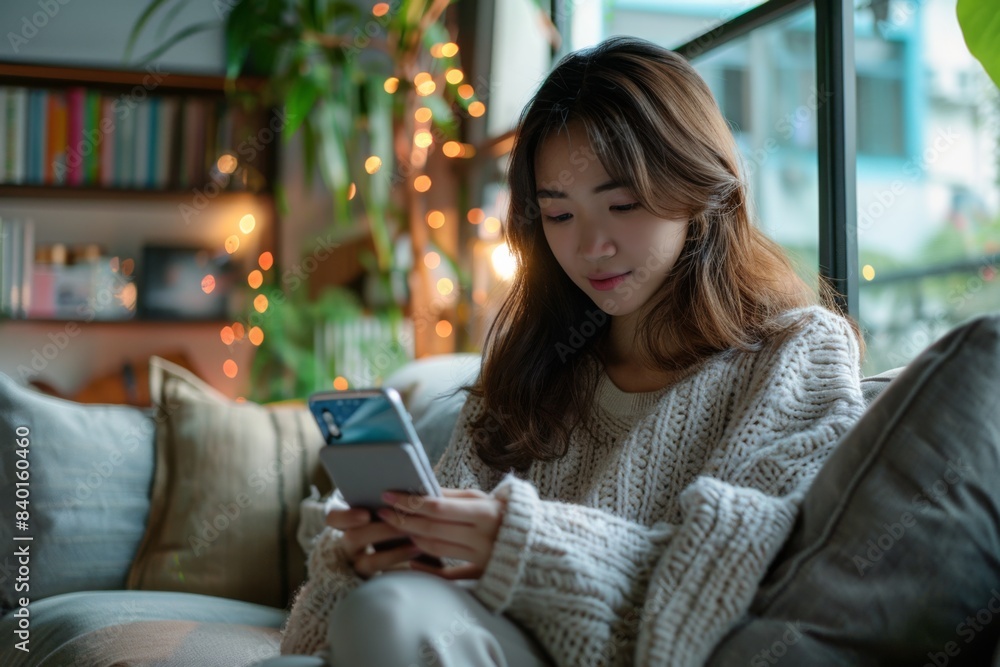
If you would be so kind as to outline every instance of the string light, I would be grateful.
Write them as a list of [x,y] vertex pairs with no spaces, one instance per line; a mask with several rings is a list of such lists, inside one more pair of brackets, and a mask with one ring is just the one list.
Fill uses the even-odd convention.
[[337,376],[333,381],[333,385],[334,389],[341,391],[348,390],[349,384],[346,378],[342,376]]
[[235,235],[230,235],[226,240],[224,246],[228,254],[234,254],[238,249],[240,245],[240,239]]
[[238,341],[243,339],[245,333],[245,329],[242,323],[238,322],[234,322],[232,326],[235,336],[236,340]]
[[444,225],[446,220],[444,214],[438,210],[430,210],[426,216],[426,222],[431,228],[438,229]]
[[469,114],[474,117],[481,117],[485,113],[486,109],[485,104],[480,101],[475,101],[470,104],[468,108]]
[[421,131],[416,133],[414,140],[415,145],[421,148],[426,148],[430,146],[433,142],[433,138],[430,132],[426,131]]
[[480,208],[474,208],[469,210],[467,214],[467,218],[470,223],[474,225],[478,225],[485,219],[485,215],[484,211]]
[[254,269],[248,276],[248,283],[251,288],[256,289],[262,285],[263,281],[263,275],[260,270]]
[[440,255],[436,252],[432,251],[427,253],[424,257],[424,262],[425,266],[429,269],[435,269],[440,265],[441,259]]
[[382,160],[377,156],[373,155],[366,159],[365,164],[365,169],[368,174],[374,174],[378,172],[382,165]]
[[438,292],[442,295],[447,295],[451,294],[454,289],[454,283],[450,279],[446,278],[442,278],[437,281],[437,285],[436,285]]
[[501,279],[506,280],[510,280],[516,272],[517,266],[516,261],[506,244],[501,244],[492,251],[491,260],[494,270]]
[[436,323],[435,330],[438,336],[442,338],[446,338],[452,334],[453,328],[450,322],[446,320],[441,320]]
[[383,87],[386,93],[393,94],[398,91],[399,80],[397,77],[389,77],[384,81]]
[[357,192],[356,184],[352,182],[349,186],[348,191],[348,200],[353,200]]
[[432,185],[432,182],[429,176],[425,175],[421,175],[416,177],[414,181],[414,189],[419,192],[423,193],[428,191]]
[[865,265],[862,270],[862,274],[866,281],[870,281],[874,279],[875,275],[875,268],[871,265]]
[[451,69],[447,70],[445,77],[448,83],[455,85],[461,83],[464,78],[464,74],[461,70],[456,68]]
[[429,51],[432,57],[437,58],[441,58],[443,54],[442,53],[443,48],[444,44],[440,43],[432,45]]
[[264,336],[262,329],[259,327],[255,326],[250,329],[248,336],[251,343],[255,346],[259,346],[263,342]]
[[459,51],[459,47],[454,42],[450,42],[442,45],[441,49],[441,53],[443,57],[451,58],[455,56]]
[[235,171],[238,164],[237,160],[233,155],[226,153],[219,157],[216,165],[219,171],[224,174],[231,174]]
[[474,89],[471,85],[467,84],[462,84],[457,91],[459,96],[467,100],[473,97],[475,93]]
[[229,378],[235,378],[238,373],[238,366],[234,360],[229,359],[224,362],[223,367],[223,371],[225,375]]
[[491,234],[495,234],[499,232],[501,228],[501,221],[497,218],[492,216],[485,219],[484,224],[484,229],[487,233]]
[[456,141],[447,141],[442,147],[442,151],[446,157],[452,158],[459,157],[462,153],[462,144]]
[[220,338],[224,345],[231,345],[235,340],[235,334],[232,327],[227,325],[222,328],[220,332]]
[[390,8],[389,3],[381,2],[374,5],[372,9],[372,14],[376,17],[381,17],[385,15],[389,12]]
[[239,226],[240,230],[245,234],[251,233],[254,229],[256,224],[255,217],[251,214],[246,214],[240,219]]
[[267,310],[268,306],[268,300],[266,296],[260,293],[254,300],[254,307],[259,313],[263,313]]
[[209,274],[209,275],[204,276],[201,282],[201,288],[205,294],[209,294],[213,292],[215,288],[216,284],[215,279],[213,275]]
[[265,251],[259,256],[258,263],[261,269],[265,271],[269,270],[273,265],[273,254],[269,251]]
[[419,107],[414,113],[414,117],[417,122],[424,123],[428,122],[432,119],[433,115],[431,109],[427,107]]

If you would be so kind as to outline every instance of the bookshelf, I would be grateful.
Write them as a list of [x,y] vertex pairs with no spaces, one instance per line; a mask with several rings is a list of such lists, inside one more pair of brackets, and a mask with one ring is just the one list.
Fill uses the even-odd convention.
[[[205,270],[204,281],[186,292],[176,292],[177,312],[165,319],[216,324],[240,307],[239,285],[264,253],[278,258],[278,218],[272,184],[276,183],[279,118],[272,110],[258,111],[251,103],[263,86],[263,80],[240,80],[228,91],[224,77],[168,73],[154,68],[132,71],[0,62],[0,318],[4,322],[135,322],[164,319],[163,308],[154,312],[143,304],[169,298],[143,261],[155,249],[188,247],[201,263],[163,268],[172,276]],[[118,304],[80,318],[80,302],[113,289]],[[199,298],[225,302],[186,319],[185,308]],[[80,270],[81,258],[100,267]]]

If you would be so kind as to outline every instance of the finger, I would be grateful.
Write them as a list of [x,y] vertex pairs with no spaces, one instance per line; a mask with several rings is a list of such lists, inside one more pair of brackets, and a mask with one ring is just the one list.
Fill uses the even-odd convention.
[[464,545],[474,541],[481,541],[483,537],[482,533],[476,525],[456,523],[415,515],[403,515],[388,509],[382,509],[377,513],[382,523],[387,524],[412,537],[423,537],[444,543],[452,543],[456,545]]
[[342,544],[345,551],[352,560],[367,549],[369,545],[380,543],[395,539],[408,538],[407,534],[391,525],[383,522],[374,522],[361,527],[345,531],[342,538]]
[[333,509],[326,514],[325,523],[334,528],[341,530],[346,530],[362,526],[371,522],[371,515],[369,511],[364,509]]
[[448,580],[473,579],[480,579],[483,573],[483,569],[472,564],[443,568],[432,567],[424,564],[419,561],[411,561],[410,566],[411,569],[432,574]]
[[477,489],[456,489],[444,488],[441,489],[443,497],[462,498],[485,498],[489,495]]
[[433,556],[476,562],[481,559],[482,548],[477,548],[475,544],[460,542],[452,542],[434,538],[411,535],[412,542],[424,552]]
[[354,562],[354,569],[361,577],[368,578],[377,573],[391,568],[402,563],[407,563],[422,553],[420,549],[411,544],[384,551],[365,553],[358,556]]
[[382,496],[392,507],[397,515],[418,515],[448,521],[475,525],[484,523],[490,525],[497,523],[502,513],[502,503],[492,497],[442,497],[414,496],[390,493]]

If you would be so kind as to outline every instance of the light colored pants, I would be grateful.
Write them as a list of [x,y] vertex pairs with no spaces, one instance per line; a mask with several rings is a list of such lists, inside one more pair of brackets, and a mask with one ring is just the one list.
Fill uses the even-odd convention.
[[[328,639],[331,650],[328,664],[337,667],[548,667],[553,663],[532,637],[504,615],[493,614],[463,586],[429,574],[411,571],[388,572],[371,579],[351,593],[337,605],[332,615]],[[321,659],[301,656],[282,656],[260,663],[257,667],[327,667]]]

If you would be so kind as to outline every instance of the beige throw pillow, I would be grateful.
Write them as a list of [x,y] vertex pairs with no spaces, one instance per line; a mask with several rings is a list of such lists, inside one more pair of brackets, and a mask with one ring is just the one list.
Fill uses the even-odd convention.
[[126,582],[131,589],[180,591],[225,597],[285,608],[291,594],[305,577],[304,555],[296,539],[300,501],[308,495],[312,483],[329,490],[330,485],[317,460],[324,440],[303,404],[271,406],[232,401],[183,368],[154,356],[150,364],[150,394],[157,411],[156,460],[149,519],[144,537]]

